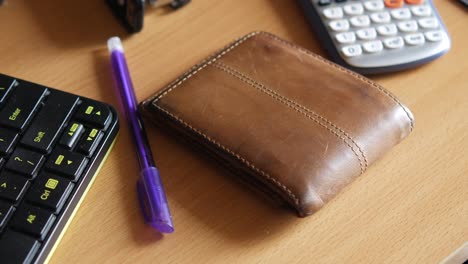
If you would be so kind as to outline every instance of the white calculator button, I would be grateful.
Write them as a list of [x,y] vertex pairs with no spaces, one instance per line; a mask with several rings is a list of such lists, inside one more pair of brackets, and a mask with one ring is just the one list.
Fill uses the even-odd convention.
[[405,38],[406,43],[410,45],[421,45],[425,43],[425,39],[423,34],[421,33],[416,33],[418,34],[414,34],[406,35]]
[[383,50],[383,46],[381,41],[379,40],[375,41],[374,41],[363,43],[363,48],[366,52],[370,53],[374,53],[379,52]]
[[412,13],[416,16],[430,16],[432,13],[432,11],[430,7],[426,5],[422,5],[420,6],[412,7],[411,9]]
[[389,23],[391,19],[390,14],[387,12],[377,12],[379,13],[375,13],[371,14],[371,20],[375,23]]
[[334,31],[344,31],[348,30],[350,26],[348,21],[346,20],[334,20],[336,21],[331,21],[329,24],[330,28]]
[[389,36],[396,35],[398,31],[396,25],[394,24],[389,24],[387,25],[383,25],[378,27],[377,30],[379,34],[385,36]]
[[331,19],[335,19],[342,18],[343,16],[343,10],[339,7],[332,7],[323,10],[323,14],[326,18]]
[[368,1],[364,3],[365,8],[369,11],[378,11],[384,9],[384,5],[383,1],[379,0],[376,0],[372,1]]
[[362,50],[360,45],[353,45],[351,46],[346,46],[342,48],[342,52],[345,56],[349,57],[353,57],[358,56],[362,54]]
[[364,16],[360,16],[352,17],[350,20],[351,24],[355,27],[366,27],[370,25],[370,20],[369,16],[365,15]]
[[356,32],[357,35],[359,39],[366,40],[371,40],[376,38],[377,37],[377,33],[375,29],[373,28],[364,28],[366,29],[361,29],[357,31]]
[[356,41],[356,36],[354,32],[342,32],[344,33],[340,33],[335,36],[337,41],[340,43],[344,44],[347,43],[352,43]]
[[364,9],[361,3],[352,3],[354,4],[349,4],[343,7],[344,11],[347,15],[359,15],[363,14],[364,10]]
[[386,48],[393,49],[402,48],[404,45],[404,41],[402,37],[399,36],[397,37],[388,38],[384,40],[384,44]]
[[418,25],[416,21],[412,20],[410,21],[406,21],[398,23],[398,27],[401,31],[406,32],[414,32],[418,30]]
[[411,13],[409,9],[405,8],[401,9],[399,9],[391,11],[391,14],[393,18],[400,20],[407,19],[411,18]]
[[435,18],[423,18],[418,21],[420,26],[423,28],[432,29],[438,28],[439,24],[438,20]]
[[444,35],[442,31],[438,30],[439,31],[430,31],[425,33],[426,39],[432,42],[437,42],[442,40]]

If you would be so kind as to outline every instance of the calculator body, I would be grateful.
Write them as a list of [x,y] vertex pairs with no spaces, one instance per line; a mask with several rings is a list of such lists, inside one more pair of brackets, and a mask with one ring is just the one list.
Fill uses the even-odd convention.
[[415,67],[433,60],[443,55],[450,49],[451,43],[449,35],[434,5],[431,0],[299,0],[308,20],[333,61],[354,71],[364,74],[373,74],[397,71]]

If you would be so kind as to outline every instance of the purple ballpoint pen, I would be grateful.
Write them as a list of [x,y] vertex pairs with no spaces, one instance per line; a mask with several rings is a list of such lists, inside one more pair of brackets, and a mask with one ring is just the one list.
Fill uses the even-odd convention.
[[137,109],[137,101],[128,69],[121,40],[117,37],[113,37],[108,40],[108,48],[111,56],[111,60],[115,81],[118,88],[125,115],[130,126],[132,132],[138,155],[139,163],[141,170],[140,177],[137,182],[137,191],[141,209],[146,222],[162,233],[172,233],[174,230],[171,216],[166,197],[159,174],[154,162],[140,115]]

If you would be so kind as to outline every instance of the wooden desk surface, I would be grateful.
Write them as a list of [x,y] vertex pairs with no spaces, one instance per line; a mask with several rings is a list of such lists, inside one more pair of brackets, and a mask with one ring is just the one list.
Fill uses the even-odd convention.
[[[294,214],[281,208],[273,207],[232,179],[225,171],[152,126],[148,126],[148,134],[160,168],[175,222],[176,233],[162,237],[143,223],[136,199],[135,186],[138,168],[128,128],[122,123],[118,141],[51,259],[51,263],[282,263],[437,263],[468,240],[468,37],[467,33],[468,15],[455,1],[436,1],[436,4],[451,34],[453,45],[449,53],[436,61],[417,69],[372,78],[393,92],[412,109],[416,119],[415,131],[319,212],[305,219],[296,218]],[[127,57],[139,100],[143,100],[172,80],[190,66],[235,38],[254,30],[266,30],[297,43],[317,53],[324,55],[295,1],[267,0],[234,1],[196,0],[185,8],[174,13],[166,13],[160,10],[147,10],[144,32],[130,36],[125,34],[102,1],[41,1],[9,0],[0,10],[0,72],[104,101],[117,106],[106,48],[106,38],[116,34],[125,37]]]

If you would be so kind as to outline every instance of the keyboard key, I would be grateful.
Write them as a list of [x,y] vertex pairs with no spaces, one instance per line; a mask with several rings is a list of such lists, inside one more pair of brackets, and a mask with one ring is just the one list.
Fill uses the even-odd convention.
[[8,171],[2,171],[0,175],[0,197],[15,203],[19,200],[28,188],[29,184],[28,180],[24,177],[20,175],[12,173]]
[[[32,117],[33,113],[40,104],[41,101],[47,90],[45,88],[28,83],[20,83],[19,86],[14,88],[11,94],[9,99],[6,103],[4,107],[0,112],[0,124],[17,130],[23,130],[28,122]],[[27,96],[24,96],[24,93],[27,93]]]
[[377,34],[376,30],[373,28],[364,28],[366,29],[361,29],[357,31],[356,32],[357,35],[359,39],[364,40],[371,40],[376,38]]
[[342,32],[344,33],[340,33],[335,36],[336,39],[339,43],[346,44],[352,43],[356,41],[356,37],[355,33],[351,32]]
[[423,34],[421,33],[415,33],[417,34],[412,34],[405,36],[405,40],[408,45],[421,45],[425,43],[425,39]]
[[26,198],[28,201],[43,208],[51,209],[54,213],[58,213],[61,209],[73,188],[73,184],[68,180],[51,174],[43,173],[38,176],[38,177],[28,194]]
[[400,20],[409,19],[411,18],[411,13],[409,9],[405,8],[403,9],[393,10],[392,9],[391,14],[394,19]]
[[404,45],[404,41],[402,37],[398,36],[399,37],[394,37],[385,39],[384,41],[384,45],[386,48],[393,49],[402,48]]
[[323,10],[323,14],[326,18],[331,19],[338,19],[343,17],[343,10],[339,7],[331,7]]
[[383,50],[383,45],[381,41],[377,40],[377,41],[366,42],[362,44],[364,51],[368,52],[369,53],[375,53],[379,52]]
[[10,153],[18,138],[18,134],[12,131],[8,130],[4,128],[0,128],[0,154],[1,156],[5,156]]
[[77,143],[79,139],[84,132],[84,126],[81,124],[77,122],[73,122],[69,124],[69,125],[62,136],[60,142],[61,145],[66,147],[70,151]]
[[326,6],[331,4],[332,2],[332,0],[319,0],[318,3],[319,6]]
[[372,21],[375,23],[389,23],[391,20],[390,14],[387,12],[377,12],[379,13],[374,13],[370,16]]
[[351,25],[353,25],[355,27],[366,27],[370,25],[370,20],[369,16],[365,15],[363,16],[359,16],[353,17],[350,19]]
[[354,45],[350,46],[347,46],[342,48],[342,53],[347,57],[353,57],[358,56],[362,54],[362,49],[360,45]]
[[416,16],[430,16],[432,13],[432,11],[430,7],[426,5],[422,5],[420,6],[416,6],[411,8],[412,13]]
[[12,228],[19,231],[24,232],[33,236],[41,240],[43,240],[47,234],[56,218],[52,213],[47,210],[27,204],[23,204],[22,206],[18,208],[16,212],[11,221]]
[[93,128],[94,129],[90,129],[88,133],[83,137],[79,145],[78,146],[77,151],[88,156],[91,156],[100,142],[103,136],[103,133],[97,129]]
[[80,106],[76,114],[76,118],[82,121],[100,129],[106,129],[111,120],[112,116],[109,108],[105,105],[94,101],[88,100],[84,100]]
[[380,0],[374,0],[372,1],[368,1],[364,3],[366,10],[371,11],[379,11],[384,9],[384,3]]
[[416,21],[412,20],[410,21],[406,21],[398,23],[398,27],[400,31],[405,32],[414,32],[418,30],[418,25]]
[[42,152],[47,153],[51,150],[53,144],[61,131],[61,129],[65,124],[78,101],[78,97],[76,96],[61,92],[53,91],[48,97],[46,102],[31,124],[21,141],[23,145],[30,147]]
[[342,3],[347,2],[347,0],[335,0],[336,3]]
[[389,25],[384,25],[377,27],[377,30],[379,34],[385,36],[389,36],[396,35],[398,31],[396,25],[394,24],[387,24]]
[[363,14],[364,10],[363,5],[360,3],[351,3],[353,4],[349,4],[343,7],[344,12],[348,15],[359,15]]
[[36,176],[38,171],[43,163],[44,159],[43,155],[21,148],[17,148],[12,154],[6,164],[6,168],[7,168],[16,172],[27,175],[31,177]]
[[425,33],[426,39],[432,42],[437,42],[442,40],[444,35],[445,34],[441,31],[440,30],[436,31],[430,31]]
[[8,96],[13,87],[16,83],[15,79],[5,76],[1,75],[3,76],[0,76],[0,104],[4,102],[4,101]]
[[83,155],[62,149],[59,148],[53,151],[46,164],[46,169],[47,169],[58,174],[69,178],[74,181],[79,178],[87,163],[87,158]]
[[418,22],[421,27],[425,29],[435,29],[439,27],[439,23],[437,19],[433,18],[422,18],[424,19],[420,19]]
[[0,202],[0,232],[2,231],[9,219],[12,215],[15,210],[15,209],[11,204],[1,201]]
[[9,261],[5,263],[31,263],[37,251],[41,244],[35,239],[29,236],[11,230],[7,230],[4,235],[0,239],[0,255],[2,260]]
[[389,8],[398,8],[402,6],[403,4],[403,0],[384,0],[385,6]]
[[346,31],[348,30],[350,26],[348,21],[346,20],[334,20],[336,21],[331,21],[329,24],[330,28],[334,31]]

